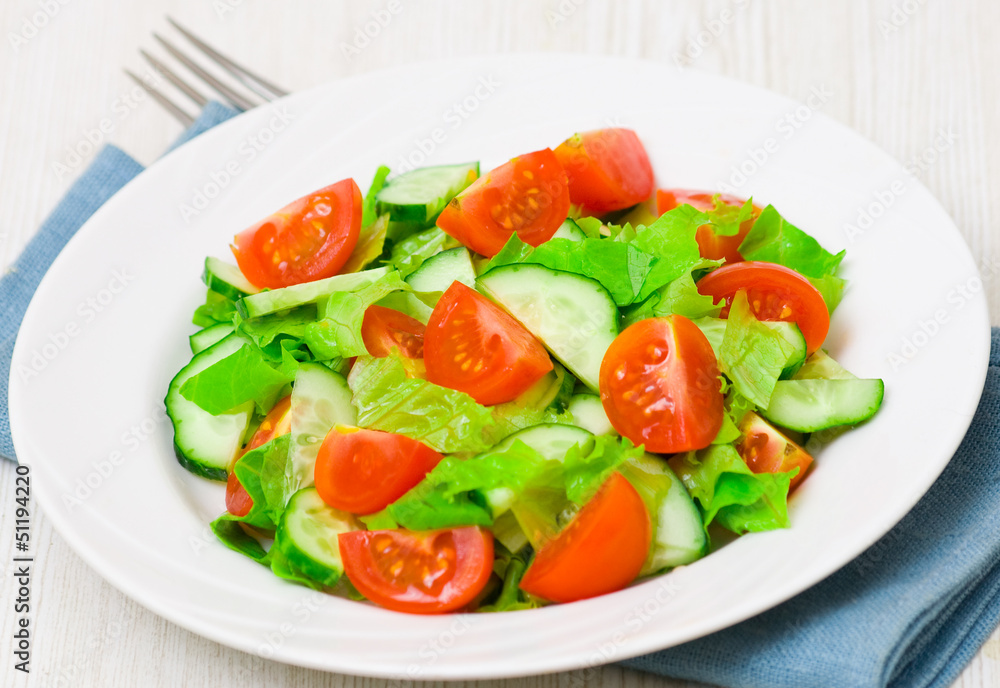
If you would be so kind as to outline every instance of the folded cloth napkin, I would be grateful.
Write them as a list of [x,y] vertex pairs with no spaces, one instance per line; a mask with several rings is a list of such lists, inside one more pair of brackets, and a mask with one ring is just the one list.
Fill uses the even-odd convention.
[[[14,264],[0,278],[0,457],[15,459],[9,424],[8,391],[11,360],[17,333],[31,298],[48,268],[72,236],[106,201],[142,171],[143,167],[119,148],[109,145],[102,149],[88,168],[74,184],[46,220]],[[171,150],[218,124],[236,115],[236,110],[212,101],[205,107],[197,120],[171,145]]]
[[[990,365],[984,394],[968,435],[943,474],[916,507],[901,523],[860,557],[823,582],[778,607],[731,628],[687,644],[624,662],[626,666],[674,677],[739,688],[866,688],[877,687],[936,688],[950,685],[1000,621],[1000,370],[1000,330],[994,330]],[[58,206],[0,284],[0,454],[13,458],[7,410],[7,386],[14,338],[32,294],[57,253],[93,212],[143,168],[116,147],[105,148]],[[212,104],[175,146],[237,113],[224,106]]]

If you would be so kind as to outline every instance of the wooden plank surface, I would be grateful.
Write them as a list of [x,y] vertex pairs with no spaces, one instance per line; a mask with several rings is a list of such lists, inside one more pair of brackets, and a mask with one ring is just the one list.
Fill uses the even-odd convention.
[[[564,51],[639,57],[724,74],[800,99],[819,87],[833,93],[823,111],[868,137],[911,168],[951,214],[978,258],[996,258],[1000,207],[1000,84],[995,71],[1000,62],[1000,4],[986,0],[863,0],[796,3],[775,1],[523,0],[514,2],[402,1],[399,11],[369,39],[363,28],[390,2],[220,0],[199,2],[168,0],[122,3],[111,0],[9,0],[0,9],[0,261],[9,264],[92,156],[96,145],[111,140],[148,165],[182,129],[147,98],[135,98],[121,67],[146,71],[136,49],[155,46],[150,31],[168,32],[163,16],[171,14],[238,59],[290,89],[302,89],[328,80],[422,59],[511,52]],[[263,661],[203,639],[162,620],[125,597],[87,568],[41,516],[34,516],[32,538],[36,564],[32,590],[36,634],[30,681],[10,669],[15,582],[5,562],[0,611],[2,686],[363,686],[382,687],[383,681],[326,674]],[[995,634],[955,684],[967,688],[1000,685],[1000,634]],[[0,553],[13,550],[14,468],[0,464]],[[588,685],[689,687],[610,666],[591,678]],[[489,683],[522,688],[580,685],[579,675],[563,674]],[[583,107],[587,97],[628,98],[611,84],[581,84]],[[1000,282],[984,279],[993,324],[1000,324]],[[102,119],[111,121],[110,134],[99,131]]]

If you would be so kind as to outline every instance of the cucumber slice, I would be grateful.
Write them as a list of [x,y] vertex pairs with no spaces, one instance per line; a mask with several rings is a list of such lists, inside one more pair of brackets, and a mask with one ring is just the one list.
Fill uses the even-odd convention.
[[[585,452],[589,452],[594,445],[593,435],[585,429],[571,425],[548,423],[530,427],[512,434],[497,444],[492,451],[503,451],[510,448],[518,439],[548,460],[562,461],[571,447],[580,445]],[[499,517],[510,509],[514,501],[515,495],[509,488],[499,488],[484,492],[483,496],[495,519]]]
[[343,565],[338,544],[338,534],[359,530],[361,526],[352,515],[332,508],[325,504],[315,489],[310,487],[298,491],[291,498],[282,516],[276,532],[274,545],[284,554],[292,565],[308,577],[328,587],[335,585],[343,573]]
[[841,425],[853,425],[869,419],[878,411],[884,396],[884,385],[881,379],[794,379],[779,381],[776,385],[767,409],[761,411],[763,416],[779,426],[800,432],[813,432]]
[[312,303],[317,303],[336,291],[352,291],[370,285],[390,272],[388,267],[381,267],[360,272],[337,275],[332,277],[273,290],[264,291],[243,297],[236,301],[236,309],[243,318],[254,318]]
[[607,416],[599,396],[592,394],[577,394],[572,397],[566,409],[572,414],[574,424],[596,435],[613,435],[617,434]]
[[189,337],[189,342],[192,354],[198,354],[224,338],[234,332],[234,325],[227,323],[218,323],[200,330]]
[[249,282],[237,266],[213,257],[206,257],[202,278],[208,288],[234,301],[238,300],[245,296],[258,293],[259,289]]
[[322,364],[314,363],[302,363],[297,370],[292,391],[290,412],[291,432],[290,459],[289,464],[292,475],[288,477],[292,491],[312,485],[314,481],[314,466],[319,449],[327,434],[337,425],[353,426],[357,424],[357,412],[352,403],[352,395],[345,379]]
[[573,219],[567,218],[561,226],[556,231],[551,239],[568,239],[574,241],[582,241],[586,239],[586,235]]
[[416,169],[389,180],[376,196],[377,214],[388,213],[393,222],[412,222],[421,225],[429,225],[452,199],[479,177],[479,162],[429,167]]
[[508,510],[495,519],[492,529],[494,537],[512,553],[517,553],[528,544],[528,539],[513,513]]
[[794,379],[825,379],[829,380],[848,379],[858,379],[853,374],[849,372],[821,349],[812,354],[798,372],[794,375]]
[[454,281],[458,281],[474,289],[476,276],[469,251],[464,247],[458,247],[437,253],[426,260],[410,275],[406,278],[406,282],[418,292],[442,292],[448,289]]
[[793,344],[795,353],[789,358],[788,363],[782,372],[779,379],[784,380],[793,376],[803,365],[807,356],[807,347],[805,339],[797,325],[793,322],[775,321],[760,321],[774,331],[779,332],[785,340]]
[[237,334],[231,334],[220,341],[194,356],[188,364],[180,370],[170,383],[165,401],[166,412],[173,425],[175,451],[179,462],[189,471],[210,479],[223,481],[227,480],[227,470],[240,448],[253,411],[254,402],[249,402],[228,413],[212,415],[181,395],[180,388],[189,378],[239,350],[246,343]]
[[653,528],[653,537],[648,556],[639,575],[643,576],[692,562],[704,556],[708,547],[708,539],[700,513],[681,481],[663,459],[647,454],[641,458],[631,460],[622,465],[619,470],[637,490],[645,503],[649,512]]
[[601,284],[589,278],[533,264],[516,264],[494,268],[478,279],[477,284],[482,291],[506,310],[544,344],[577,378],[594,391],[598,391],[598,382],[601,363],[607,349],[618,333],[619,314],[615,302]]

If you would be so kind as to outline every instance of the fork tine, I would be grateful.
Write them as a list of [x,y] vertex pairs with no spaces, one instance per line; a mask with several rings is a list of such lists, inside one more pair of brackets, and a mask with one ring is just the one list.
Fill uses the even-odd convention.
[[288,95],[288,92],[283,90],[226,57],[200,39],[168,16],[167,21],[173,26],[201,51],[250,89],[268,101]]
[[171,114],[185,127],[189,127],[195,122],[195,118],[179,107],[158,91],[132,72],[126,69],[125,73],[142,88],[158,103]]
[[158,34],[154,33],[154,38],[173,56],[239,110],[244,111],[254,108],[255,104],[241,95],[206,71]]
[[200,107],[204,107],[208,103],[208,99],[184,81],[162,62],[144,50],[140,49],[142,56],[159,72]]

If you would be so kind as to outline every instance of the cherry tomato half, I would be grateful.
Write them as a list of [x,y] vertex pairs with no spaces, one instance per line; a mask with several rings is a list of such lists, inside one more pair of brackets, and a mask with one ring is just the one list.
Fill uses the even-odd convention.
[[239,481],[233,468],[237,459],[244,454],[265,444],[278,437],[290,432],[291,416],[290,412],[291,396],[289,395],[278,401],[261,423],[249,442],[229,468],[226,493],[226,503],[227,509],[231,514],[241,517],[249,513],[253,505],[252,499]]
[[424,338],[426,327],[419,321],[396,310],[372,304],[365,312],[362,327],[362,339],[369,354],[375,357],[387,357],[395,348],[403,357],[414,359],[423,357]]
[[[740,262],[744,260],[738,249],[740,245],[752,227],[754,221],[762,209],[754,205],[752,219],[742,222],[738,234],[730,236],[718,236],[710,224],[703,225],[697,229],[696,239],[702,257],[711,260],[724,260],[728,263]],[[713,198],[718,195],[720,201],[730,206],[740,207],[747,201],[728,194],[714,194],[710,192],[679,189],[657,190],[657,211],[660,215],[681,205],[687,204],[701,211],[714,210]]]
[[559,535],[539,550],[519,586],[528,593],[556,602],[568,602],[593,597],[622,589],[634,580],[639,573],[648,554],[652,533],[650,517],[638,492],[621,474],[615,472],[602,486],[593,498],[588,501]]
[[446,530],[413,532],[403,530],[357,531],[339,534],[338,541],[346,575],[355,588],[371,601],[390,610],[421,614],[435,614],[454,611],[470,603],[484,588],[493,570],[493,534],[474,526]]
[[801,447],[752,411],[745,414],[739,425],[739,429],[743,436],[737,444],[737,449],[749,468],[755,473],[782,473],[798,468],[798,474],[791,480],[789,491],[794,490],[803,479],[813,462],[813,458]]
[[326,437],[319,450],[314,470],[315,485],[321,499],[333,508],[360,515],[370,514],[385,508],[415,486],[442,458],[440,454],[418,441],[398,434],[373,430],[335,427]]
[[685,316],[672,315],[639,321],[627,328],[612,342],[602,362],[599,381],[602,403],[612,425],[621,435],[653,452],[671,453],[701,449],[709,445],[715,438],[722,425],[724,410],[717,361],[711,345],[698,327]]
[[439,216],[436,226],[472,250],[489,257],[495,256],[514,232],[526,243],[536,247],[551,238],[567,217],[570,201],[566,175],[551,149],[545,149],[517,157],[485,174],[453,199]]
[[362,195],[353,179],[346,179],[297,200],[237,235],[231,248],[243,275],[256,287],[273,289],[334,276],[351,256],[359,236],[362,214]]
[[607,128],[576,134],[561,144],[553,151],[567,173],[571,203],[582,205],[589,211],[600,214],[629,207],[650,198],[654,187],[654,175],[646,150],[634,131],[622,128]]
[[726,318],[734,296],[741,289],[746,291],[751,310],[759,320],[796,322],[806,340],[808,353],[811,354],[820,348],[828,333],[830,321],[828,309],[820,292],[803,276],[789,268],[773,263],[751,261],[729,265],[725,265],[702,278],[697,284],[699,293],[713,297],[714,303],[727,302],[720,316]]
[[457,280],[441,297],[428,322],[424,351],[428,382],[467,393],[482,405],[492,405],[512,400],[525,391],[553,368],[552,362],[543,346],[519,322],[486,298]]

